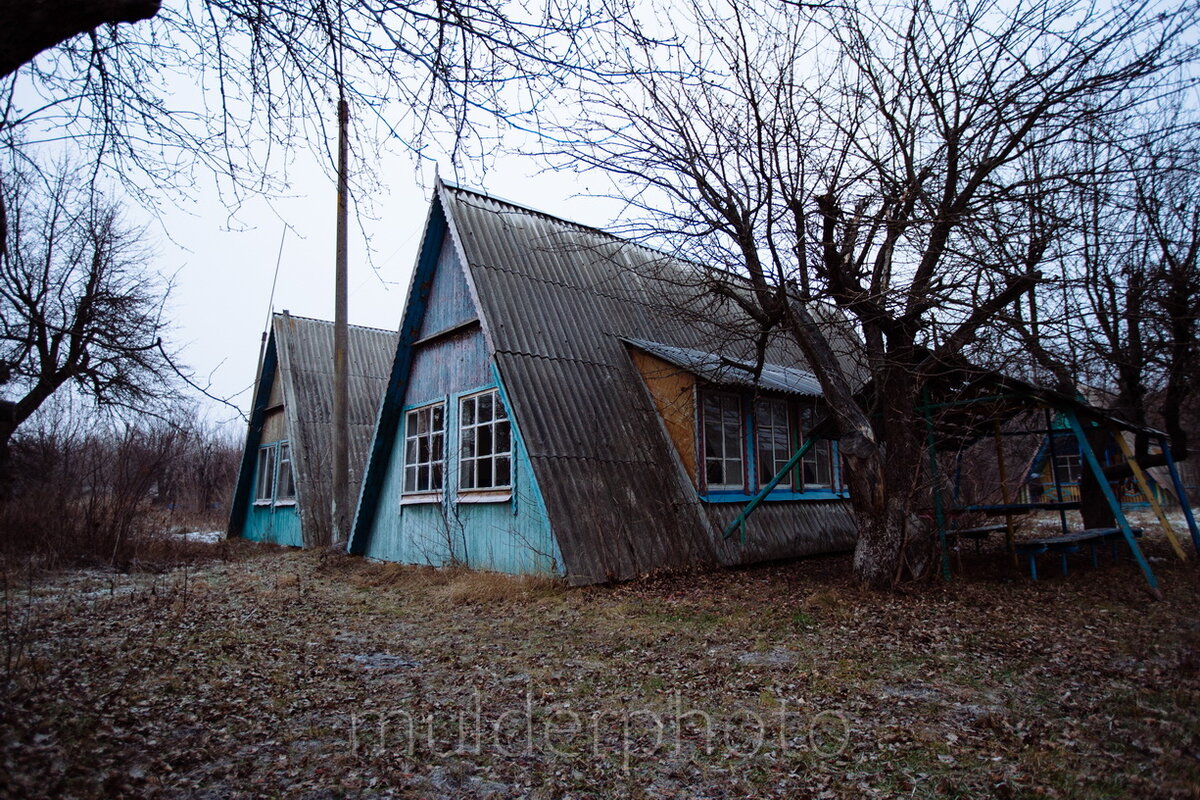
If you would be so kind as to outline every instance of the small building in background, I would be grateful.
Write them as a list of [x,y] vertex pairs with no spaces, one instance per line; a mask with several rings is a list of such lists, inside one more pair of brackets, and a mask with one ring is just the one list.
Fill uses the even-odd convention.
[[[731,294],[747,291],[744,279],[685,263],[616,236],[439,181],[433,196],[352,531],[350,552],[408,564],[459,565],[509,573],[562,575],[575,584],[627,579],[656,570],[749,563],[853,548],[855,527],[847,506],[836,443],[821,442],[779,482],[745,524],[745,537],[728,539],[721,534],[748,502],[784,468],[811,426],[822,392],[795,343],[779,326],[764,331]],[[830,336],[840,356],[857,350],[830,316]]]
[[[227,531],[228,536],[294,546],[313,546],[327,541],[331,527],[332,475],[333,322],[289,315],[287,311],[273,315],[270,331],[263,353]],[[395,348],[396,332],[350,325],[348,345],[350,497],[357,497],[364,462]]]
[[[1086,467],[1077,439],[1061,419],[1056,419],[1053,426],[1054,434],[1041,437],[1038,449],[1031,460],[1022,491],[1027,502],[1063,502],[1076,503],[1081,500],[1080,485]],[[1146,468],[1146,478],[1156,501],[1164,505],[1179,505],[1166,466]],[[1121,505],[1130,509],[1150,506],[1150,499],[1146,497],[1133,477],[1126,477],[1113,486]],[[1097,449],[1096,454],[1105,467],[1124,463],[1126,459],[1112,434],[1105,436],[1103,450]],[[1126,443],[1131,450],[1134,446],[1133,435],[1125,432]],[[1150,454],[1161,455],[1161,449],[1156,445],[1151,445]]]

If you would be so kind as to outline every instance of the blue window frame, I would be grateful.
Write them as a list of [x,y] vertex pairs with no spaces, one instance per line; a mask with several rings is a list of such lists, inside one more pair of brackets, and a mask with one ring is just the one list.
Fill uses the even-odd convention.
[[[700,393],[698,429],[700,442],[700,491],[707,500],[734,501],[748,498],[768,483],[783,469],[803,441],[802,434],[813,426],[813,406],[791,398],[754,396],[716,389],[703,389]],[[783,477],[770,494],[770,499],[832,499],[844,496],[837,467],[837,447],[835,442],[821,440],[816,442],[796,467]]]

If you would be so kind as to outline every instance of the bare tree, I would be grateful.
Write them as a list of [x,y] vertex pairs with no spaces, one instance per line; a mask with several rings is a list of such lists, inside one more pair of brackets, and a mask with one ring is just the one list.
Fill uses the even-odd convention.
[[0,452],[4,452],[15,431],[61,388],[70,387],[104,407],[150,411],[156,402],[174,397],[177,372],[161,338],[165,328],[163,308],[170,286],[148,267],[149,254],[138,230],[125,226],[115,205],[64,171],[49,185],[41,175],[12,175],[4,186],[8,230],[7,247],[0,254],[0,360],[8,377],[2,391],[9,396],[6,415],[0,421]]
[[[572,159],[626,178],[626,198],[694,260],[734,268],[749,278],[754,291],[745,309],[765,327],[780,326],[794,335],[821,383],[840,439],[859,531],[854,572],[864,584],[885,585],[928,571],[933,539],[914,514],[928,500],[920,393],[926,379],[970,353],[972,342],[996,327],[1014,302],[1035,287],[1055,229],[1054,198],[1087,175],[1066,165],[1046,170],[1043,155],[1150,97],[1178,90],[1176,68],[1191,60],[1197,9],[1147,4],[1107,9],[1079,2],[962,0],[936,8],[926,3],[833,5],[817,8],[718,2],[692,7],[700,41],[679,65],[680,81],[649,73],[632,90],[598,92],[588,99],[591,127],[567,152]],[[875,407],[856,404],[857,375],[834,354],[821,324],[820,303],[836,304],[860,334]]]
[[[1144,426],[1161,426],[1169,434],[1175,459],[1186,459],[1191,449],[1187,411],[1197,400],[1197,350],[1200,345],[1200,193],[1196,186],[1200,163],[1200,123],[1189,110],[1173,107],[1161,113],[1139,113],[1115,121],[1130,136],[1089,138],[1064,149],[1061,159],[1088,165],[1090,181],[1076,183],[1065,196],[1057,274],[1030,297],[1032,311],[1012,320],[1023,344],[1041,366],[1050,370],[1072,391],[1081,384],[1109,394],[1103,401],[1124,418]],[[1089,473],[1082,484],[1084,523],[1094,527],[1111,524],[1111,513]],[[1148,437],[1139,435],[1134,450],[1143,467],[1165,464],[1165,454],[1151,452]],[[1110,480],[1130,477],[1130,467],[1123,463],[1105,469]]]
[[[481,143],[505,125],[536,126],[539,110],[574,81],[606,76],[615,37],[640,38],[626,0],[548,3],[541,7],[497,0],[369,0],[365,2],[265,3],[260,0],[206,0],[159,5],[158,0],[94,3],[83,0],[0,1],[0,138],[18,163],[43,142],[69,140],[100,168],[127,181],[128,190],[145,193],[157,187],[194,187],[199,173],[216,174],[235,200],[242,192],[280,191],[286,181],[281,174],[297,144],[322,150],[331,170],[335,102],[343,96],[351,103],[362,164],[371,164],[368,150],[383,141],[398,141],[420,156],[435,135],[448,134],[455,149],[472,138]],[[363,169],[357,180],[370,185],[370,171]]]

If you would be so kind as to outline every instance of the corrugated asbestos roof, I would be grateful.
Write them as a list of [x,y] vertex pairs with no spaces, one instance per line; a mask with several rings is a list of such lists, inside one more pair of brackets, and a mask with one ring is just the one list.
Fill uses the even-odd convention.
[[[291,442],[304,541],[308,545],[316,544],[331,526],[333,426],[332,422],[333,370],[333,322],[291,315],[285,312],[273,315],[271,332],[283,386],[286,422]],[[350,498],[357,497],[380,403],[385,390],[397,341],[395,332],[359,326],[349,326],[348,365]],[[255,448],[260,444],[256,441],[247,445]]]
[[[479,303],[481,320],[534,468],[571,581],[578,583],[629,578],[655,569],[734,561],[707,517],[665,434],[645,387],[630,358],[625,341],[643,342],[684,361],[691,352],[748,364],[756,361],[758,328],[733,302],[714,293],[706,272],[649,249],[592,229],[441,183],[434,203],[441,203]],[[812,551],[815,540],[844,542],[854,529],[843,503],[830,503],[820,514],[813,508],[788,516],[781,507],[773,516],[791,520],[775,536],[774,556]],[[820,395],[795,342],[776,331],[766,341],[765,358],[772,366],[764,378],[781,392]],[[851,352],[847,342],[835,342],[835,350]]]
[[765,362],[761,365],[732,359],[716,354],[637,339],[626,339],[628,343],[669,363],[715,384],[758,390],[763,390],[807,397],[820,397],[823,393],[819,383],[812,373]]

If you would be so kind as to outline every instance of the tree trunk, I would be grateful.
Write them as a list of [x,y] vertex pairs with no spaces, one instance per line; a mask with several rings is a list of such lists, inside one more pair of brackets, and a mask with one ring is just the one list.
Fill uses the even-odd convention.
[[[1081,452],[1080,467],[1081,476],[1079,485],[1081,505],[1080,510],[1084,528],[1107,528],[1116,526],[1115,516],[1102,491],[1101,485]],[[1086,432],[1086,437],[1093,452],[1101,463],[1110,433],[1103,429],[1090,428]]]

